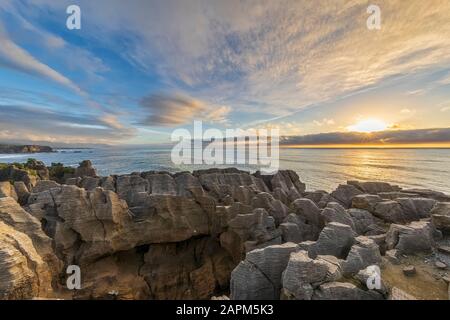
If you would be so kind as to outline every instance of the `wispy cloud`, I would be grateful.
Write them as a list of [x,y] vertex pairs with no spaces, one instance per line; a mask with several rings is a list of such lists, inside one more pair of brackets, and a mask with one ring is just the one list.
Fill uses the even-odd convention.
[[203,120],[222,123],[226,121],[226,117],[231,110],[228,106],[220,106],[206,103],[200,100],[178,93],[174,94],[155,94],[145,97],[140,104],[149,114],[140,124],[144,125],[163,126],[175,126],[185,124],[194,120]]
[[[421,0],[410,0],[407,5],[401,0],[381,0],[377,2],[382,12],[382,28],[379,32],[366,29],[367,5],[366,0],[336,1],[284,0],[280,1],[261,0],[257,2],[236,0],[222,1],[197,0],[183,1],[109,1],[107,5],[102,1],[79,1],[80,6],[91,16],[85,25],[85,36],[91,36],[100,41],[105,41],[122,30],[128,34],[125,49],[120,54],[142,70],[155,70],[167,84],[205,101],[210,101],[276,116],[285,116],[308,106],[335,99],[340,96],[378,84],[394,76],[411,74],[432,66],[447,66],[450,61],[450,20],[450,3],[446,1],[437,1],[432,5]],[[39,4],[60,9],[64,4],[48,0],[39,0]]]
[[0,65],[23,72],[34,75],[43,77],[70,89],[83,96],[84,92],[74,83],[69,79],[55,70],[38,60],[26,51],[17,45],[10,39],[1,23],[0,24]]
[[334,125],[335,123],[336,122],[332,119],[323,118],[322,120],[314,120],[313,123],[317,126],[322,127],[320,126],[330,125]]
[[27,139],[33,141],[40,141],[76,143],[116,143],[131,138],[135,133],[134,129],[129,129],[122,125],[113,117],[104,117],[91,114],[73,114],[63,111],[65,110],[57,111],[50,109],[36,108],[17,105],[0,105],[0,126],[1,130],[0,139],[5,141],[10,140]]
[[416,113],[416,110],[407,108],[404,108],[400,110],[400,113],[406,115],[411,115]]
[[[370,96],[371,90],[380,90],[380,96],[388,90],[389,84],[411,83],[399,89],[398,94],[403,99],[418,103],[399,103],[392,111],[392,121],[386,116],[383,121],[401,123],[401,128],[408,128],[403,120],[417,119],[421,108],[419,101],[433,94],[435,86],[445,85],[447,77],[442,71],[450,65],[450,2],[437,0],[431,4],[422,0],[377,0],[382,16],[382,29],[370,32],[366,27],[368,1],[288,0],[232,0],[222,1],[200,0],[96,0],[60,0],[5,0],[0,2],[0,8],[10,19],[4,19],[10,33],[0,32],[0,65],[61,84],[82,95],[80,112],[96,112],[96,122],[79,124],[90,130],[100,130],[98,126],[129,133],[128,122],[140,130],[156,129],[168,132],[170,127],[183,125],[195,119],[242,127],[277,125],[283,130],[298,134],[300,125],[303,132],[338,131],[347,124],[338,110],[342,100],[361,95]],[[82,30],[70,32],[65,29],[65,7],[75,3],[81,7],[83,15]],[[63,108],[71,106],[70,97],[63,96],[53,100],[52,107],[59,102]],[[414,82],[414,75],[424,76],[435,72],[442,78]],[[432,126],[443,126],[439,121],[429,116]],[[445,112],[446,106],[438,107],[436,102],[433,110]],[[21,99],[0,100],[12,105]],[[325,112],[308,113],[313,107]],[[35,106],[40,98],[36,97]]]

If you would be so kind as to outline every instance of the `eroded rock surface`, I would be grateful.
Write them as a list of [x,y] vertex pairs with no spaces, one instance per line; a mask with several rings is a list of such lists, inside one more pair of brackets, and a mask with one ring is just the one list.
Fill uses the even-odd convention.
[[[253,174],[235,169],[214,169],[175,173],[150,171],[99,177],[90,161],[85,161],[77,168],[67,169],[61,165],[48,169],[41,163],[29,163],[27,168],[6,167],[0,177],[0,299],[61,297],[79,299],[209,299],[215,296],[230,295],[231,299],[379,299],[389,297],[391,288],[385,287],[379,290],[369,290],[364,282],[373,266],[382,268],[384,261],[401,260],[404,255],[436,254],[437,243],[446,243],[450,229],[448,200],[446,195],[428,190],[405,190],[387,183],[350,181],[330,193],[323,191],[308,191],[295,172],[283,169],[274,175]],[[80,266],[82,274],[82,290],[65,291],[66,266],[74,264]],[[446,253],[438,249],[442,260]]]

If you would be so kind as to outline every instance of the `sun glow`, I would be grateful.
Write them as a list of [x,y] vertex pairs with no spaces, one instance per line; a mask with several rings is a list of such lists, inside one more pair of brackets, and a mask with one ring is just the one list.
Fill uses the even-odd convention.
[[362,120],[355,124],[347,127],[347,130],[354,132],[360,132],[369,133],[373,132],[386,130],[389,126],[384,121],[377,119],[365,119],[367,120]]

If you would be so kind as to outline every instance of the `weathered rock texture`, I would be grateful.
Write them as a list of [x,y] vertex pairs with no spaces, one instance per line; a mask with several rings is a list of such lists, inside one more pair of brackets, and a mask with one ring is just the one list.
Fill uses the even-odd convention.
[[[4,298],[25,298],[44,297],[63,291],[65,297],[79,298],[162,299],[206,299],[229,290],[231,270],[252,250],[282,243],[282,233],[279,227],[289,213],[289,199],[285,203],[274,197],[274,189],[294,197],[300,197],[305,188],[295,173],[284,170],[273,176],[254,175],[234,169],[197,171],[193,173],[146,172],[120,176],[98,177],[90,161],[84,161],[63,184],[59,183],[63,176],[59,175],[57,181],[49,179],[49,174],[37,178],[32,184],[26,184],[20,179],[12,185],[9,180],[15,177],[8,174],[8,180],[0,184],[0,221],[29,239],[30,246],[45,265],[49,277],[47,290],[40,290],[39,281],[23,279],[5,281]],[[64,291],[65,271],[68,265],[79,265],[82,273],[82,290]],[[17,262],[17,268],[25,270],[20,261],[25,261],[22,256],[15,255],[1,268],[1,274],[6,276],[14,270],[13,261]],[[31,272],[38,272],[26,263],[28,272],[23,272],[24,277]],[[26,283],[30,288],[26,293],[22,288]],[[22,280],[23,285],[14,285]]]
[[[349,181],[330,194],[324,191],[308,192],[296,173],[288,170],[272,175],[253,174],[235,169],[215,169],[175,173],[149,171],[117,176],[99,177],[89,160],[82,162],[78,168],[69,170],[59,164],[47,169],[42,163],[30,161],[23,169],[11,166],[3,170],[0,177],[0,295],[2,299],[24,299],[56,297],[79,299],[207,299],[225,294],[235,299],[379,299],[388,297],[388,290],[368,290],[361,281],[371,266],[382,266],[383,256],[397,258],[405,255],[434,252],[436,239],[445,236],[449,229],[447,196],[427,190],[405,190],[385,183]],[[68,265],[78,265],[81,270],[81,289],[69,291],[65,285]]]
[[[436,250],[436,241],[449,231],[449,219],[450,213],[448,204],[446,195],[425,190],[409,190],[405,193],[398,187],[386,183],[350,181],[345,185],[341,185],[331,194],[321,191],[303,193],[301,197],[291,201],[281,192],[274,193],[276,198],[289,206],[290,211],[279,226],[283,241],[297,243],[296,247],[289,245],[291,252],[288,261],[280,246],[266,247],[265,252],[273,251],[272,256],[276,261],[252,263],[252,255],[259,250],[249,252],[246,257],[233,272],[231,278],[231,299],[253,299],[340,300],[370,300],[387,299],[396,296],[398,288],[388,288],[381,279],[378,287],[369,289],[367,282],[374,281],[374,270],[382,270],[386,261],[398,263],[407,255],[433,254]],[[264,270],[269,270],[271,265],[278,280],[281,274],[281,290],[278,282],[270,281]],[[280,272],[280,266],[286,266],[284,270]]]

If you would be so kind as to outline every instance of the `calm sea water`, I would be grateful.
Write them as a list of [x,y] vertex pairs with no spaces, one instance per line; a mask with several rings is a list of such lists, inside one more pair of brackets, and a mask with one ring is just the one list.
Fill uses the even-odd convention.
[[[302,181],[306,183],[308,191],[321,189],[331,191],[339,184],[349,180],[374,181],[372,180],[390,182],[404,187],[427,188],[450,194],[450,149],[280,149],[280,169],[292,169],[300,175]],[[56,153],[0,155],[0,162],[22,162],[31,157],[38,159],[49,165],[53,162],[60,162],[68,166],[76,166],[80,162],[87,159],[91,160],[100,175],[119,174],[130,173],[134,171],[143,171],[156,170],[172,172],[205,168],[209,166],[176,166],[170,161],[170,148],[113,148],[103,149],[84,149],[60,150]],[[245,166],[236,166],[241,169],[253,171],[257,168]]]

